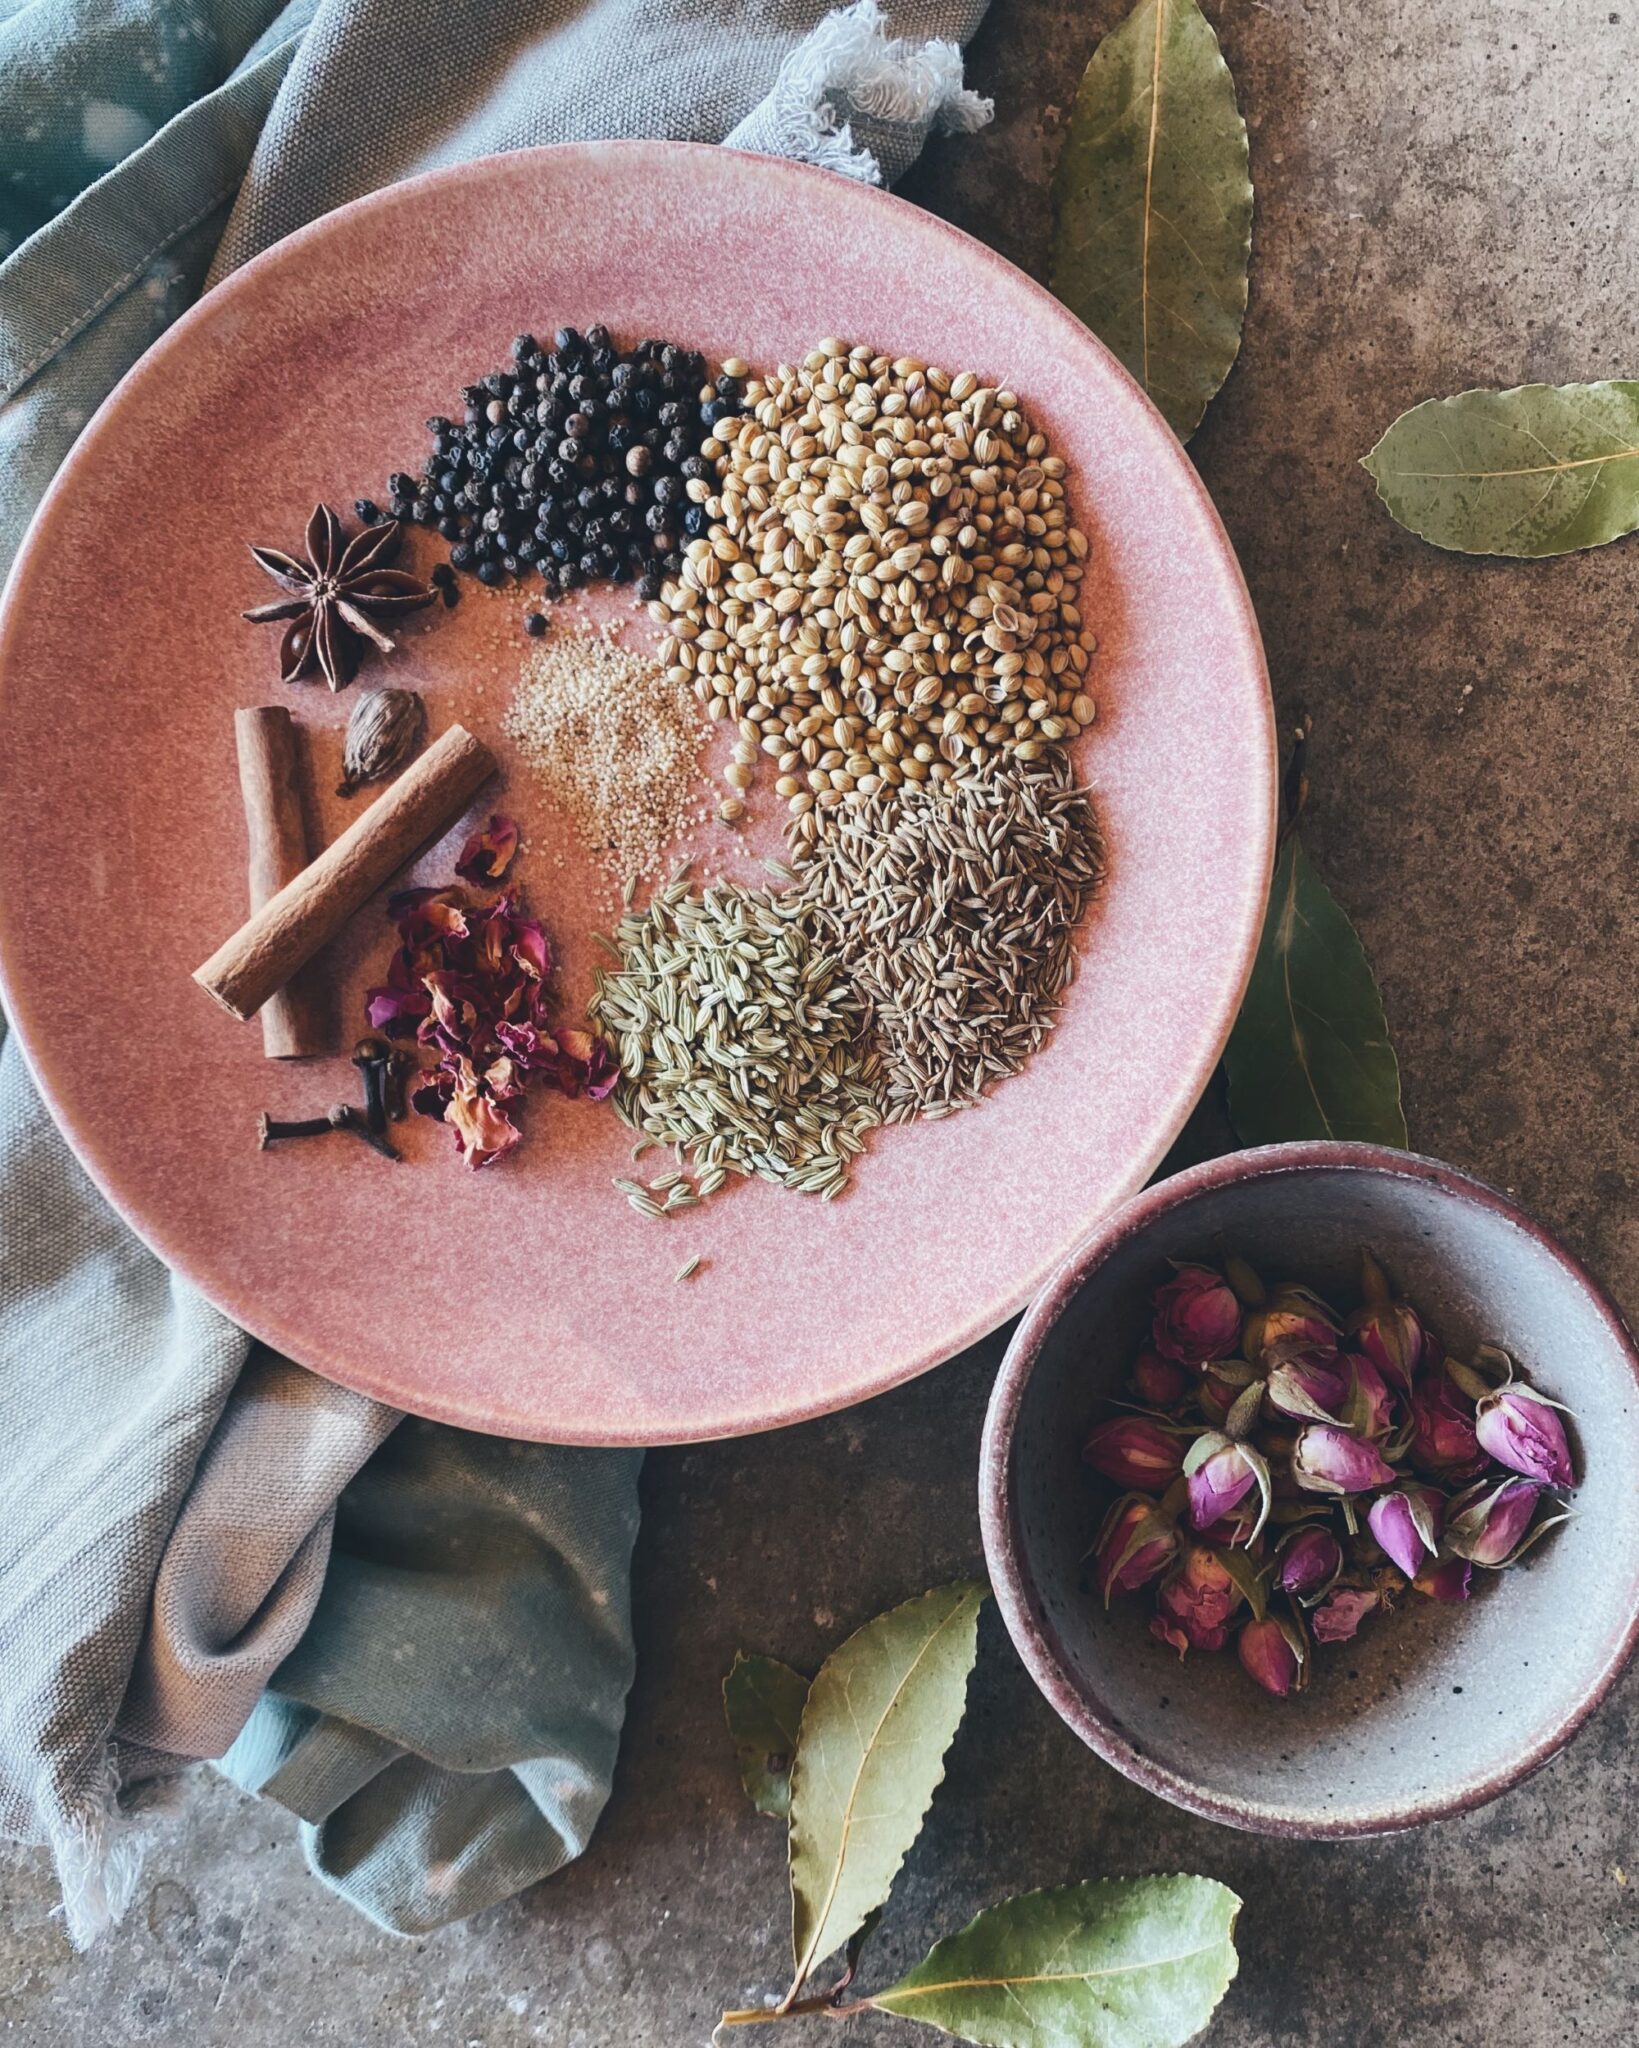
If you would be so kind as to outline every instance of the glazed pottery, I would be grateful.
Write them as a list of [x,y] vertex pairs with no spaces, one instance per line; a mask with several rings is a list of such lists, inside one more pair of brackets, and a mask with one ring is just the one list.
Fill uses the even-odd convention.
[[[230,277],[145,357],[79,439],[18,558],[0,621],[0,963],[6,1004],[50,1106],[100,1186],[153,1248],[256,1336],[323,1374],[425,1415],[521,1437],[640,1444],[754,1430],[850,1403],[939,1362],[1023,1305],[1074,1241],[1151,1173],[1213,1067],[1238,1003],[1262,918],[1272,846],[1274,735],[1258,635],[1230,546],[1185,454],[1126,374],[1059,304],[992,253],[895,198],[811,169],[700,147],[643,144],[522,151],[400,184],[325,218]],[[398,1167],[343,1139],[256,1150],[257,1115],[307,1116],[357,1089],[346,1060],[276,1065],[189,978],[245,914],[245,845],[231,719],[237,705],[289,702],[308,736],[320,834],[331,839],[368,799],[333,796],[351,694],[278,684],[277,633],[239,618],[271,595],[245,544],[296,545],[315,500],[344,511],[423,455],[426,417],[459,408],[461,385],[506,361],[514,334],[602,320],[625,342],[650,333],[768,365],[836,331],[1014,386],[1071,465],[1073,506],[1092,543],[1084,607],[1102,640],[1090,679],[1100,719],[1077,753],[1109,839],[1110,882],[1085,935],[1083,968],[1051,1047],[980,1111],[873,1139],[852,1192],[832,1204],[745,1184],[660,1224],[634,1213],[611,1186],[632,1140],[608,1106],[532,1095],[517,1153],[475,1176],[437,1123],[411,1120]],[[501,728],[532,594],[464,583],[459,607],[415,613],[355,687],[391,681],[424,693],[434,733],[458,718],[498,751],[503,775],[406,880],[445,883],[465,829],[499,809],[525,830],[517,877],[558,946],[564,1023],[578,1022],[619,897],[519,762]],[[779,850],[783,806],[763,773],[742,833],[711,823],[728,740],[721,726],[702,780],[698,870],[767,883],[759,857]],[[357,915],[326,960],[344,1053],[396,942],[380,900]],[[626,589],[554,612],[558,635],[619,617],[633,647],[658,639]],[[408,563],[426,571],[440,550],[418,533]]]
[[[1237,1827],[1290,1836],[1354,1836],[1401,1829],[1480,1806],[1549,1761],[1600,1703],[1632,1650],[1639,1625],[1639,1358],[1615,1308],[1571,1256],[1503,1194],[1431,1160],[1365,1146],[1304,1143],[1221,1158],[1149,1189],[1108,1220],[1061,1267],[1021,1323],[997,1381],[985,1432],[981,1477],[983,1532],[996,1594],[1017,1648],[1045,1696],[1082,1739],[1137,1783],[1189,1810]],[[1108,1493],[1080,1462],[1080,1447],[1148,1332],[1151,1297],[1174,1261],[1242,1254],[1267,1280],[1298,1279],[1339,1300],[1359,1299],[1359,1247],[1368,1246],[1454,1355],[1491,1340],[1513,1352],[1531,1385],[1568,1406],[1579,1484],[1572,1517],[1508,1572],[1475,1571],[1473,1598],[1446,1606],[1409,1594],[1394,1615],[1371,1617],[1352,1642],[1315,1650],[1309,1690],[1276,1700],[1250,1683],[1233,1654],[1178,1656],[1149,1637],[1144,1598],[1116,1596],[1108,1613],[1084,1587],[1084,1561]]]

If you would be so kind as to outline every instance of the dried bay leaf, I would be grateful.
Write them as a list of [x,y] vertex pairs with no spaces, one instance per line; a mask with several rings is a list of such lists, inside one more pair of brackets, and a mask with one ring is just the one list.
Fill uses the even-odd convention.
[[1363,461],[1390,513],[1399,523],[1439,547],[1472,554],[1541,557],[1601,545],[1639,529],[1639,381],[1561,385],[1529,385],[1507,390],[1472,390],[1417,405],[1394,422]]
[[978,1611],[988,1591],[981,1582],[959,1581],[932,1590],[874,1619],[831,1654],[812,1683],[802,1717],[791,1783],[790,1867],[796,1991],[821,1959],[846,1943],[885,1898],[943,1776],[945,1753],[961,1719],[975,1654]]
[[1244,1145],[1304,1139],[1342,1139],[1404,1147],[1407,1141],[1398,1070],[1379,991],[1360,941],[1347,916],[1315,873],[1294,831],[1277,855],[1269,908],[1246,995],[1225,1052],[1231,1122]]
[[1238,353],[1246,306],[1253,205],[1246,129],[1214,31],[1194,0],[1141,0],[1123,24],[1104,38],[1084,73],[1054,183],[1055,227],[1051,268],[1052,291],[1115,353],[1145,389],[1182,440],[1191,435]]
[[923,2021],[985,2048],[1043,2048],[1049,2043],[1078,2048],[1179,2048],[1206,2025],[1237,1970],[1233,1931],[1241,1901],[1232,1891],[1210,1879],[1180,1875],[1081,1883],[1025,1894],[979,1914],[963,1931],[936,1944],[923,1963],[868,2003],[876,2009]]
[[785,1820],[790,1811],[790,1775],[802,1712],[809,1690],[809,1681],[786,1664],[765,1656],[738,1653],[723,1685],[725,1715],[747,1795],[758,1813]]

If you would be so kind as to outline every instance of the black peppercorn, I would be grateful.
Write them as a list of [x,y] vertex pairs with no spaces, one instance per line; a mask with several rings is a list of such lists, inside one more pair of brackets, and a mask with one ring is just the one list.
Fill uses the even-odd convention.
[[538,611],[525,612],[522,623],[524,630],[530,637],[539,637],[546,632],[548,624],[546,616]]
[[504,581],[504,571],[497,561],[491,559],[480,562],[476,572],[480,582],[490,587],[496,587]]
[[556,330],[554,341],[555,350],[561,355],[579,355],[584,347],[582,337],[572,326],[563,326]]
[[560,588],[566,591],[576,588],[582,579],[578,564],[573,561],[566,561],[558,566],[557,577]]
[[364,525],[380,524],[383,516],[379,506],[370,498],[361,498],[355,501],[355,514]]
[[699,537],[707,531],[708,519],[704,505],[691,503],[683,514],[682,525],[685,535],[691,538]]

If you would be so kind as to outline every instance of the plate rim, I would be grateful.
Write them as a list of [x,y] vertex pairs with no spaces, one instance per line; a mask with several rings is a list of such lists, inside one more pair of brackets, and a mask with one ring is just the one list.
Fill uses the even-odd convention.
[[[988,244],[897,194],[811,165],[710,143],[639,139],[534,145],[438,166],[358,196],[285,235],[210,287],[137,358],[96,408],[53,476],[33,514],[0,591],[0,720],[4,713],[14,642],[20,632],[21,592],[49,548],[57,510],[98,458],[99,445],[122,407],[153,378],[165,379],[173,352],[190,346],[192,331],[336,231],[338,223],[410,204],[446,185],[480,183],[498,170],[609,159],[727,159],[773,180],[846,188],[852,203],[954,246],[960,258],[1004,279],[1041,318],[1102,359],[1105,372],[1149,413],[1176,453],[1179,475],[1225,578],[1236,637],[1256,682],[1263,729],[1262,896],[1241,937],[1239,971],[1213,1043],[1190,1074],[1181,1074],[1155,1144],[1120,1178],[1099,1215],[1077,1219],[1075,1243],[1118,1211],[1146,1184],[1167,1154],[1221,1059],[1255,963],[1278,827],[1279,771],[1276,715],[1262,635],[1242,566],[1219,512],[1190,458],[1146,393],[1111,350],[1043,285]],[[820,1419],[904,1386],[960,1355],[1028,1307],[1051,1281],[1067,1254],[1055,1250],[1000,1309],[986,1303],[957,1327],[942,1327],[933,1348],[861,1376],[845,1390],[784,1404],[744,1400],[703,1428],[570,1430],[486,1408],[482,1399],[417,1400],[417,1416],[486,1434],[585,1447],[633,1448],[721,1441]],[[140,1243],[247,1334],[329,1381],[400,1408],[402,1392],[367,1366],[333,1363],[290,1341],[285,1317],[235,1296],[231,1281],[208,1283],[137,1214],[135,1194],[119,1185],[65,1109],[35,1048],[26,1003],[21,1003],[8,966],[6,905],[0,900],[0,998],[31,1079],[74,1158]]]

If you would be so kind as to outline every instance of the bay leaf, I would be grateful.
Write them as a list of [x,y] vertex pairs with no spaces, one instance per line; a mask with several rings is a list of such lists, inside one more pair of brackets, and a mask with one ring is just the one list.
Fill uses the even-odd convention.
[[1253,208],[1246,129],[1215,33],[1195,0],[1140,0],[1126,20],[1102,40],[1083,75],[1055,178],[1051,289],[1126,365],[1183,440],[1191,435],[1238,353],[1246,306]]
[[876,2009],[924,2021],[985,2048],[1180,2048],[1206,2025],[1237,1971],[1233,1932],[1241,1900],[1223,1885],[1201,1877],[1175,1875],[1088,1882],[1025,1894],[982,1912],[963,1931],[936,1944],[922,1964],[868,2002]]
[[1341,1139],[1404,1147],[1407,1141],[1398,1070],[1379,991],[1360,941],[1348,918],[1312,867],[1295,832],[1290,832],[1277,857],[1268,910],[1248,989],[1225,1051],[1231,1119],[1243,1144],[1256,1145],[1303,1139]]
[[770,1657],[738,1653],[723,1685],[725,1715],[747,1795],[758,1812],[782,1820],[790,1814],[790,1775],[802,1712],[810,1682],[789,1666]]
[[1604,381],[1558,386],[1535,384],[1504,390],[1476,389],[1419,404],[1396,419],[1362,462],[1396,521],[1440,548],[1474,554],[1541,558],[1608,543],[1639,528],[1639,382]]
[[791,1785],[790,1864],[796,1989],[820,1960],[847,1942],[886,1897],[944,1772],[944,1756],[964,1712],[967,1684],[976,1653],[977,1615],[988,1589],[980,1582],[960,1581],[936,1588],[872,1620],[834,1651],[814,1679],[802,1715]]

